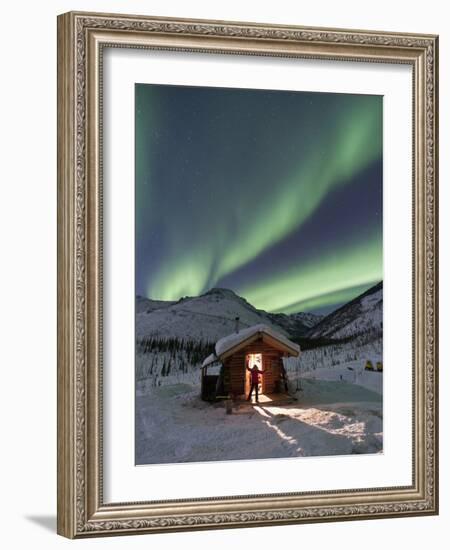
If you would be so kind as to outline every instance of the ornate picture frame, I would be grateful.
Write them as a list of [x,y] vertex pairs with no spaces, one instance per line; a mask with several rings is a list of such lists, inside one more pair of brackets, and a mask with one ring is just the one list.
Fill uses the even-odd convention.
[[[296,26],[72,12],[58,16],[58,513],[57,532],[72,539],[95,536],[259,526],[438,514],[438,508],[438,214],[438,36],[430,35],[300,27]],[[412,485],[334,490],[166,500],[148,498],[145,502],[105,502],[103,468],[103,234],[103,134],[102,117],[103,53],[106,48],[123,48],[227,54],[401,64],[412,67],[412,121],[413,135],[411,200],[412,204],[413,293],[412,362],[413,368]]]

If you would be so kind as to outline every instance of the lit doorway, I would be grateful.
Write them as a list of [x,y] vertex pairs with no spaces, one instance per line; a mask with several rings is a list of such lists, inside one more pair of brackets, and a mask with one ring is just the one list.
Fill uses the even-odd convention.
[[[245,378],[245,396],[248,397],[250,391],[251,385],[251,372],[247,369],[252,369],[256,365],[259,371],[263,371],[263,359],[261,353],[251,353],[246,355],[246,365]],[[262,392],[262,376],[260,376],[259,379],[258,393],[261,394]],[[254,393],[253,396],[254,399]]]

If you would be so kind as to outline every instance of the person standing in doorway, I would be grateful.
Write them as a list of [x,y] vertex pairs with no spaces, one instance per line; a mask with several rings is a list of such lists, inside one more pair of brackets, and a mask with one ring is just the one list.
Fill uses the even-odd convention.
[[264,375],[266,371],[260,371],[256,364],[251,368],[247,366],[246,368],[250,373],[251,381],[251,385],[249,393],[247,400],[250,401],[252,395],[254,389],[255,393],[256,402],[259,402],[259,398],[258,393],[259,389],[260,375]]

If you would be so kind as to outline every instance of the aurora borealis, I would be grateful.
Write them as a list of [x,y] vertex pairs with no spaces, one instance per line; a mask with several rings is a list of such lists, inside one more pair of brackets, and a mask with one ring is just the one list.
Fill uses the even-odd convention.
[[327,311],[352,298],[382,279],[382,96],[137,84],[135,89],[136,107],[136,293],[157,300],[176,300],[183,296],[196,296],[215,286],[230,288],[258,308],[276,312]]

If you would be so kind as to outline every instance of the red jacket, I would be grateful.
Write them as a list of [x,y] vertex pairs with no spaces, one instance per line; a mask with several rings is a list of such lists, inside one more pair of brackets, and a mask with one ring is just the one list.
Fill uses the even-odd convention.
[[247,370],[250,371],[251,375],[251,380],[252,384],[256,384],[259,383],[259,375],[263,375],[265,371],[260,371],[257,369],[254,370],[250,368],[247,365]]

